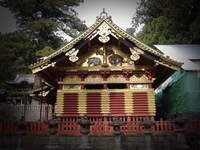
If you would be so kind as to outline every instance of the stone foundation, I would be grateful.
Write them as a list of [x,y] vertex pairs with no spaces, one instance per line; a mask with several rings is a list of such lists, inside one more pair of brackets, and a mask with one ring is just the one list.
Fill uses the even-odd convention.
[[[121,138],[121,148],[124,150],[144,150],[145,148],[145,140],[144,135],[122,135]],[[152,148],[155,150],[175,150],[176,142],[176,135],[153,135],[152,138]],[[102,135],[104,136],[96,135],[90,135],[89,138],[89,142],[90,144],[93,148],[93,150],[113,150],[114,148],[114,136],[112,135]],[[50,137],[43,135],[44,136],[38,135],[26,135],[24,139],[24,150],[44,150],[45,148],[45,144],[49,143],[48,142],[48,138]],[[76,136],[64,135],[63,136],[59,136],[59,138],[60,150],[77,150],[81,142],[81,137],[80,135]],[[12,150],[16,148],[18,136],[16,135],[0,135],[0,150]],[[199,150],[200,148],[200,136],[191,136],[187,137],[187,139],[192,150]]]

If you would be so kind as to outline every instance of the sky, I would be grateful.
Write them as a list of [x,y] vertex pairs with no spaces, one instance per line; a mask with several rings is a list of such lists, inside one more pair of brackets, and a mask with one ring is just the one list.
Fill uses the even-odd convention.
[[12,14],[11,13],[7,8],[4,8],[0,6],[0,20],[1,18],[0,27],[0,31],[1,33],[12,32],[16,30],[15,21]]
[[[105,7],[105,11],[109,14],[108,15],[112,17],[113,22],[120,27],[125,30],[131,27],[131,21],[136,9],[138,0],[84,0],[84,3],[81,3],[80,6],[79,6],[74,9],[78,12],[78,16],[82,21],[83,19],[88,27],[95,23],[96,19],[96,17],[100,15],[100,14],[103,10]],[[15,25],[15,21],[13,18],[13,16],[8,9],[0,7],[0,17],[1,21],[0,26],[0,31],[1,33],[10,32],[14,31],[16,29]]]
[[100,14],[103,10],[104,7],[105,9],[105,10],[109,16],[111,16],[114,23],[123,29],[130,28],[131,26],[132,18],[135,12],[137,5],[137,1],[139,0],[85,0],[84,3],[80,4],[80,6],[75,9],[78,13],[78,17],[81,19],[86,21],[86,24],[88,27],[95,23],[96,19],[96,17],[100,15]]

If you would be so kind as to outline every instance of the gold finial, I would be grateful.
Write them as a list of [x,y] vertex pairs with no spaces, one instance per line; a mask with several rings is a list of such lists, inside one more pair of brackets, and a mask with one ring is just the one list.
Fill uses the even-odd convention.
[[100,17],[101,18],[108,18],[108,16],[106,12],[105,13],[105,8],[103,8],[103,12],[101,12]]
[[101,18],[107,18],[112,21],[111,16],[108,16],[107,11],[106,13],[105,8],[103,8],[103,12],[100,13],[100,17],[97,16],[97,20]]

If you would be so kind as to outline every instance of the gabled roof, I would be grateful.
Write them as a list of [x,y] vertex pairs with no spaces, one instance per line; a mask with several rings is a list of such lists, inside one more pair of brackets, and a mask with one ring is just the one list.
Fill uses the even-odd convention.
[[[108,16],[106,12],[103,11],[97,19],[95,23],[84,32],[77,37],[72,40],[67,44],[52,54],[31,65],[30,68],[33,73],[37,73],[40,76],[47,82],[55,87],[58,83],[56,78],[59,76],[58,72],[58,68],[63,66],[72,62],[76,62],[79,58],[77,57],[83,57],[87,53],[94,52],[91,47],[99,44],[103,45],[105,44],[110,45],[108,44],[113,44],[120,48],[122,51],[128,55],[125,57],[129,57],[132,59],[130,56],[134,55],[135,52],[141,56],[138,61],[139,61],[138,65],[140,69],[138,70],[142,70],[142,65],[149,65],[154,68],[156,79],[153,86],[156,88],[163,82],[173,73],[181,67],[182,63],[176,61],[165,55],[161,52],[146,45],[127,33],[122,29],[112,22],[111,17]],[[103,66],[99,69],[112,69],[110,65],[108,68],[102,68]],[[134,69],[134,66],[130,65],[128,69]],[[83,69],[92,69],[88,66]],[[66,68],[64,68],[63,72],[66,72]],[[135,69],[138,69],[136,66]]]
[[110,28],[110,34],[111,34],[115,37],[123,41],[123,38],[131,42],[130,47],[135,45],[142,50],[159,57],[158,63],[161,64],[169,66],[167,67],[172,67],[175,69],[179,68],[182,64],[183,63],[178,62],[167,57],[158,51],[146,45],[127,33],[122,29],[112,22],[111,17],[108,17],[107,13],[106,12],[102,12],[100,15],[100,17],[97,17],[97,19],[95,23],[84,32],[80,35],[72,40],[67,44],[52,54],[41,60],[31,65],[30,68],[33,72],[33,73],[37,73],[37,72],[47,68],[51,66],[54,66],[56,62],[53,61],[53,59],[61,54],[65,53],[73,49],[77,43],[81,41],[82,40],[90,40],[99,32],[98,28],[104,24],[107,24]]
[[33,84],[35,79],[35,75],[33,74],[18,74],[15,79],[8,82],[8,83],[13,84],[18,84],[22,82],[27,82],[29,84]]

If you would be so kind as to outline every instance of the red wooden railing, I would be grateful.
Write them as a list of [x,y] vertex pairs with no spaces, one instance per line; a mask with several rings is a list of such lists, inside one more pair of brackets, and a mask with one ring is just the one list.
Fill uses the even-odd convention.
[[48,133],[48,124],[43,122],[28,122],[27,125],[26,129],[27,133],[32,134],[44,134]]
[[0,134],[3,133],[9,133],[7,134],[11,133],[15,133],[17,130],[17,123],[16,122],[12,122],[9,121],[5,122],[0,122]]
[[[48,133],[48,125],[46,123],[42,122],[27,122],[26,131],[29,134],[44,134]],[[7,121],[9,122],[0,122],[0,134],[3,133],[9,134],[14,133],[16,133],[18,131],[17,122],[13,122]]]
[[[155,126],[152,126],[153,135],[154,134],[174,134],[175,132],[175,124],[171,122],[167,121],[155,121]],[[75,118],[71,118],[71,120],[63,123],[59,125],[58,129],[58,133],[59,135],[66,134],[80,134],[80,126],[76,123],[76,119]],[[90,134],[111,134],[113,130],[113,128],[107,125],[112,120],[108,118],[107,120],[103,120],[95,121],[93,125],[90,128]],[[48,125],[44,122],[27,122],[26,133],[29,134],[48,134]],[[139,121],[126,121],[124,126],[121,127],[121,131],[125,134],[142,134],[144,130],[139,124]],[[17,126],[17,122],[0,122],[0,134],[13,134],[17,133],[18,129]],[[192,134],[200,134],[200,120],[196,120],[198,121],[191,121],[187,123],[185,128],[187,133]]]
[[186,131],[189,133],[196,133],[200,134],[200,120],[196,121],[191,121],[188,123],[187,123],[186,127]]
[[156,125],[152,127],[152,129],[153,133],[158,134],[170,134],[175,133],[175,124],[171,122],[167,121],[156,121],[155,124]]

